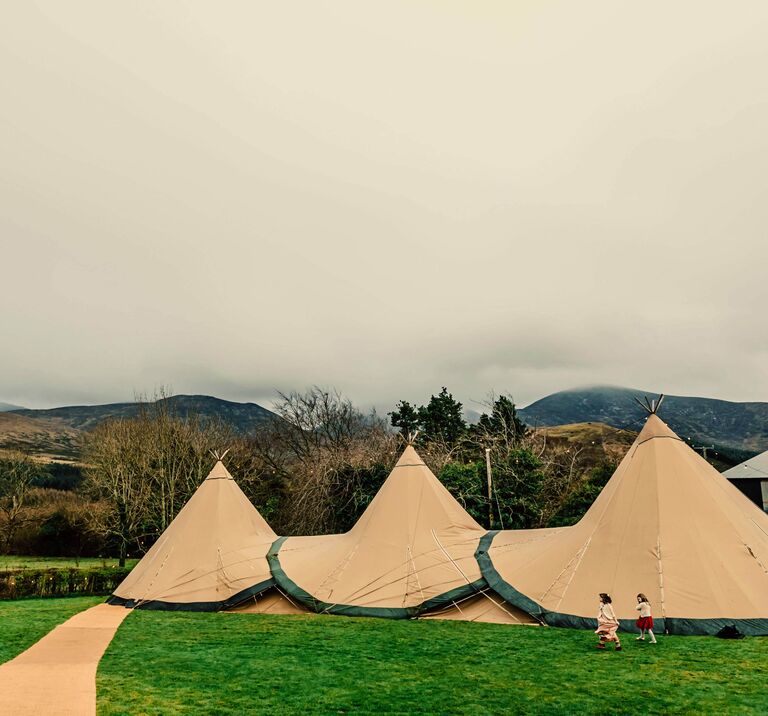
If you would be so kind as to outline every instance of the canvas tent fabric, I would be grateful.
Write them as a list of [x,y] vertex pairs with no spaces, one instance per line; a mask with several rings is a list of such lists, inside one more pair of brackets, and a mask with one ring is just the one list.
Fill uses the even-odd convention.
[[223,464],[219,460],[210,473],[153,546],[114,592],[110,602],[134,608],[206,611],[226,609],[266,590],[273,584],[266,555],[276,535],[243,493]]
[[458,600],[445,607],[422,614],[419,618],[423,619],[479,622],[512,625],[539,625],[539,622],[526,612],[506,602],[487,588],[480,593],[475,594],[462,600]]
[[248,598],[243,602],[232,608],[226,611],[233,613],[272,614],[289,615],[306,614],[310,611],[305,607],[290,599],[276,588],[273,587],[260,594]]
[[575,526],[556,529],[490,533],[482,540],[477,557],[489,585],[509,602],[552,625],[594,628],[599,592],[610,592],[615,610],[624,627],[632,627],[637,616],[636,595],[641,592],[649,596],[658,630],[684,634],[713,634],[726,624],[736,624],[746,634],[768,634],[768,517],[678,437],[654,413],[593,505]]
[[314,611],[348,615],[408,618],[472,594],[485,586],[474,553],[485,531],[459,504],[428,468],[412,446],[408,446],[385,482],[350,532],[334,535],[280,538],[269,552],[270,565],[277,584],[291,597]]

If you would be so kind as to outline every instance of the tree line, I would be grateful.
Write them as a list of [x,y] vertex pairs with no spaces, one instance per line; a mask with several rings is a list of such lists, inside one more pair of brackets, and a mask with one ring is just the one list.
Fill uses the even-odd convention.
[[[247,435],[220,421],[176,413],[164,394],[142,401],[137,417],[107,420],[86,435],[82,455],[84,477],[74,490],[66,491],[47,486],[45,467],[19,452],[0,458],[0,541],[3,552],[30,552],[54,549],[119,556],[140,556],[154,542],[205,478],[213,463],[212,452],[227,449],[226,465],[245,493],[279,535],[345,532],[355,523],[383,483],[406,443],[410,440],[447,489],[479,523],[487,527],[516,529],[570,524],[580,518],[613,471],[612,462],[588,460],[580,449],[549,442],[543,432],[529,429],[519,418],[511,395],[491,396],[477,423],[467,423],[462,405],[444,388],[423,406],[401,400],[386,418],[373,411],[362,411],[337,391],[315,387],[306,391],[281,394],[272,412],[277,416]],[[488,489],[488,466],[493,486]]]

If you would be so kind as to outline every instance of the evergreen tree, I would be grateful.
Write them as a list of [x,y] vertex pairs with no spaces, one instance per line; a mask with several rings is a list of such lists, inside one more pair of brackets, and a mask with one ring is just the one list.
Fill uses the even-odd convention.
[[477,425],[477,431],[499,437],[504,439],[506,443],[510,444],[515,442],[526,433],[527,427],[517,415],[516,407],[512,399],[507,396],[501,396],[493,402],[492,409],[490,415],[484,413],[480,418]]
[[400,428],[401,434],[407,437],[409,434],[413,434],[420,428],[419,415],[419,409],[412,405],[407,401],[400,401],[397,405],[395,410],[389,413],[391,424],[393,427]]
[[441,391],[437,396],[433,395],[427,405],[419,407],[418,412],[419,422],[424,442],[441,442],[448,446],[455,446],[458,442],[467,432],[467,426],[463,416],[463,405],[447,392],[447,388],[443,387]]

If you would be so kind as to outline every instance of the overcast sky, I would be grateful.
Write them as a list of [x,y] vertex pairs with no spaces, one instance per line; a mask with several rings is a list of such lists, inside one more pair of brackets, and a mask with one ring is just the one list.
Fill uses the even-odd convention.
[[387,410],[400,398],[420,402],[445,385],[470,408],[490,391],[511,392],[521,405],[562,388],[599,383],[737,400],[768,400],[768,3],[594,1],[432,2],[103,2],[25,0],[4,5],[0,27],[0,400],[34,407],[127,400],[159,386],[269,404],[275,391],[334,385],[360,404]]

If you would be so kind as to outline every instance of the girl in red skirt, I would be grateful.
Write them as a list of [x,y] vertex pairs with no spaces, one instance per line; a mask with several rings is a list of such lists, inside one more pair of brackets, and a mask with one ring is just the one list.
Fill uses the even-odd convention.
[[637,605],[636,609],[639,610],[639,617],[636,624],[640,631],[640,636],[636,639],[643,641],[645,632],[647,632],[650,638],[650,643],[657,643],[653,630],[653,619],[651,611],[651,607],[648,598],[640,592],[637,596]]

